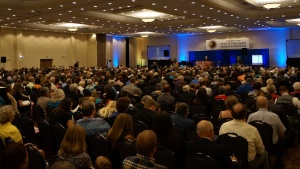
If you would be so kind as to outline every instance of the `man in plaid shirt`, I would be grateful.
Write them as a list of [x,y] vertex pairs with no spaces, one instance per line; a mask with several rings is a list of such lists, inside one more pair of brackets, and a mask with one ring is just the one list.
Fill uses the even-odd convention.
[[123,161],[123,169],[167,169],[166,167],[155,163],[155,159],[153,158],[154,152],[155,154],[157,144],[157,140],[156,136],[154,132],[150,130],[145,130],[138,135],[136,141],[137,155],[128,157]]

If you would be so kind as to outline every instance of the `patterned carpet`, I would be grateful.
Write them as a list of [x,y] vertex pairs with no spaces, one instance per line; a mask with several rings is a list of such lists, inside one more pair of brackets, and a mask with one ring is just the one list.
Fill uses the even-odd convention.
[[300,169],[300,140],[296,140],[296,144],[295,147],[289,148],[288,149],[283,158],[284,162],[284,169]]

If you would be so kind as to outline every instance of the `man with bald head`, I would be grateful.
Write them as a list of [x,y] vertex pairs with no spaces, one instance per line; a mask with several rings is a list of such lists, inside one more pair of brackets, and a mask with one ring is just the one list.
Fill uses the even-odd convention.
[[[269,169],[268,157],[268,153],[266,152],[260,135],[258,131],[255,127],[251,125],[246,122],[247,111],[244,104],[240,103],[237,104],[233,106],[232,114],[233,120],[225,123],[222,125],[219,131],[219,135],[225,134],[228,133],[235,133],[246,139],[248,143],[248,163],[249,169],[256,169],[258,168]],[[235,145],[238,146],[240,145]]]
[[233,162],[237,161],[235,157],[234,156],[230,157],[229,149],[225,146],[215,143],[213,143],[214,134],[214,130],[213,125],[210,121],[202,120],[197,124],[197,133],[200,139],[196,140],[190,141],[186,143],[186,156],[190,156],[195,154],[198,153],[202,153],[208,155],[217,161],[222,167],[222,169],[229,169],[233,168]]
[[278,115],[272,112],[268,111],[268,102],[267,98],[263,96],[259,96],[257,99],[257,105],[259,109],[257,112],[250,114],[247,121],[248,123],[252,121],[259,120],[263,121],[272,126],[273,130],[273,144],[275,144],[277,143],[279,139],[283,139],[284,135],[284,133],[286,129],[278,116]]
[[124,160],[122,166],[123,169],[167,169],[166,167],[155,163],[155,159],[153,157],[156,150],[157,144],[157,139],[155,133],[151,130],[146,130],[142,132],[137,136],[136,143],[137,155],[135,156],[130,156],[125,159]]

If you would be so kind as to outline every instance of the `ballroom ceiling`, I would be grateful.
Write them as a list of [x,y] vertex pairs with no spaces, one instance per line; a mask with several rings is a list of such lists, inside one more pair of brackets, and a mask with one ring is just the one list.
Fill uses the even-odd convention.
[[[46,31],[57,32],[70,32],[67,28],[74,27],[78,28],[74,33],[94,33],[134,37],[143,34],[148,34],[151,36],[167,36],[193,34],[206,34],[208,26],[213,26],[217,33],[244,31],[249,31],[299,27],[297,24],[300,23],[300,0],[0,0],[0,23],[2,27],[21,29]],[[281,4],[280,8],[270,9],[263,8],[261,4],[276,2]],[[155,18],[154,22],[143,22],[141,18]],[[145,17],[141,15],[136,16],[134,15],[144,11],[148,12]],[[158,17],[153,11],[162,13]]]

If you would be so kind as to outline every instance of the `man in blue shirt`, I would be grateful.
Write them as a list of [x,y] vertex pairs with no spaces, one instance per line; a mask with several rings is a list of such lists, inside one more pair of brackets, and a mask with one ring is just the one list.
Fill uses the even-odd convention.
[[96,114],[95,103],[89,100],[87,100],[82,103],[82,108],[83,118],[78,120],[77,121],[76,123],[85,129],[87,136],[91,136],[95,134],[101,134],[105,135],[108,131],[110,128],[109,124],[103,119],[101,118],[94,118],[95,112]]

